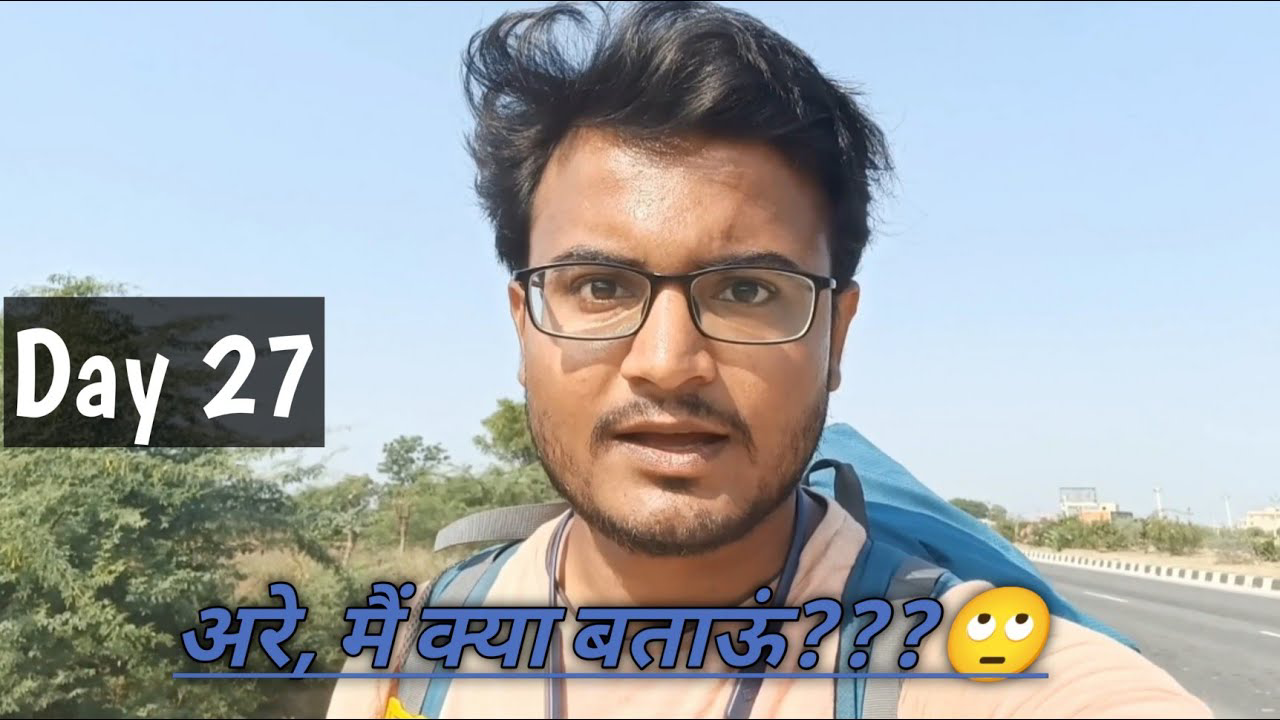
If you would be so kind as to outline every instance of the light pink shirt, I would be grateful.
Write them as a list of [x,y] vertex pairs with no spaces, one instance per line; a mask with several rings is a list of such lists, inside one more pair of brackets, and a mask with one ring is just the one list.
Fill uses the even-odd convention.
[[[966,679],[907,679],[903,684],[898,711],[900,718],[938,718],[1057,717],[1062,718],[1213,717],[1209,709],[1158,666],[1111,638],[1061,618],[1053,617],[1047,646],[1027,672],[1047,673],[1049,678],[977,682]],[[651,680],[572,679],[567,681],[567,714],[573,718],[722,718],[734,681],[726,679],[664,679],[659,675]],[[815,597],[840,597],[849,569],[866,537],[863,527],[833,503],[802,553],[788,604],[796,607]],[[544,681],[539,679],[492,680],[460,678],[452,681],[440,718],[544,718]],[[542,526],[517,550],[499,574],[488,596],[490,603],[545,606],[548,581],[544,558],[555,522]],[[833,679],[765,679],[753,709],[752,718],[833,718]],[[341,679],[334,690],[328,717],[382,718],[394,684],[386,680]],[[991,585],[968,581],[943,595],[944,621],[921,645],[918,671],[953,672],[945,651],[950,619],[970,599]],[[787,624],[788,652],[779,671],[794,673],[805,635],[821,617]],[[567,672],[601,672],[599,664],[578,660],[569,646],[577,630],[571,610],[562,626]],[[834,669],[839,633],[831,632],[820,647],[821,668]],[[464,662],[461,671],[496,671],[496,664],[474,657]],[[710,647],[705,670],[729,671]],[[624,651],[621,671],[636,671]],[[654,644],[650,652],[661,652],[661,644]]]

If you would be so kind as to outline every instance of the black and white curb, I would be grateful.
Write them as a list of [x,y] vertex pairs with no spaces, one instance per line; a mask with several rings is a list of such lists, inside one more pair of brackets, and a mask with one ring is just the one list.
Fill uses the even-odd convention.
[[1275,577],[1211,571],[1133,561],[1074,555],[1043,550],[1024,549],[1023,554],[1031,561],[1076,567],[1110,573],[1141,576],[1170,582],[1275,597],[1280,600],[1280,578]]

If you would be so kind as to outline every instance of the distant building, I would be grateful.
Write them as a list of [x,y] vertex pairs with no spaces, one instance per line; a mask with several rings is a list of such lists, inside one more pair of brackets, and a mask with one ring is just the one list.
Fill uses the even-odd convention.
[[1079,519],[1085,523],[1110,523],[1125,520],[1129,520],[1133,519],[1133,513],[1125,511],[1119,511],[1114,503],[1102,503],[1098,509],[1094,510],[1082,510],[1078,515]]
[[1106,523],[1133,518],[1133,513],[1125,511],[1120,511],[1116,502],[1099,502],[1096,487],[1059,487],[1060,517],[1075,517],[1086,523]]
[[1061,516],[1078,516],[1083,512],[1100,510],[1095,487],[1059,487],[1059,505]]
[[1280,531],[1280,506],[1274,506],[1259,510],[1249,511],[1246,515],[1244,523],[1244,528],[1258,528],[1270,534],[1275,534]]

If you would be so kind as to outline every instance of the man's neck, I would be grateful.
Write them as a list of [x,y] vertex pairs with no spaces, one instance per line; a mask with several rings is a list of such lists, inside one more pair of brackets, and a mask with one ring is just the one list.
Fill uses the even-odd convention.
[[575,518],[566,534],[561,579],[564,594],[574,606],[723,606],[739,604],[749,599],[757,588],[772,583],[783,567],[793,533],[797,495],[793,495],[740,540],[705,554],[686,557],[655,557],[638,554],[623,548]]

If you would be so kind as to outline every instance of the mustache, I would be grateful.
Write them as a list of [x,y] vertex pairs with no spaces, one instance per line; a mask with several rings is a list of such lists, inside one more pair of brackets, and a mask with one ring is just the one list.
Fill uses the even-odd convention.
[[619,427],[629,423],[642,421],[660,416],[692,418],[713,421],[725,427],[731,436],[743,443],[750,454],[754,455],[755,448],[750,428],[740,414],[730,409],[719,409],[698,395],[683,395],[661,402],[655,402],[638,399],[604,412],[597,421],[591,436],[591,447],[595,450],[602,448],[611,438]]

